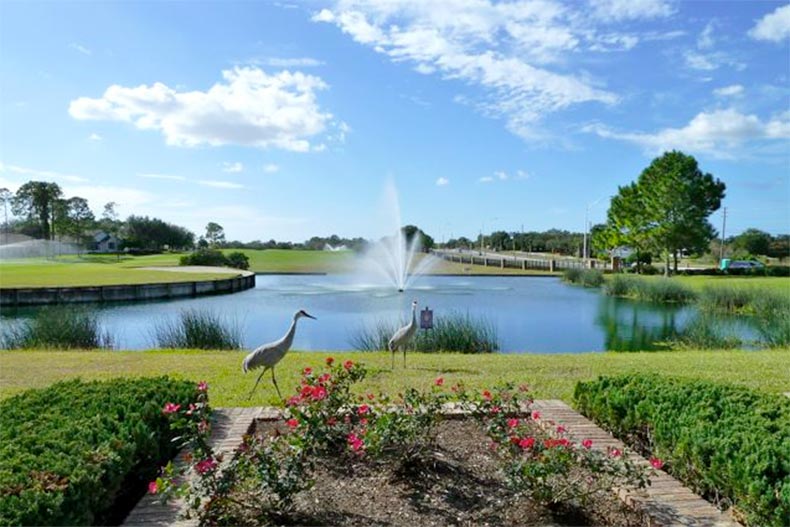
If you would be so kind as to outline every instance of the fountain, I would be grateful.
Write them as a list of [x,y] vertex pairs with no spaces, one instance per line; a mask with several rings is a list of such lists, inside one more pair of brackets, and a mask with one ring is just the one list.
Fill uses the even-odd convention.
[[420,258],[421,248],[419,235],[415,234],[411,240],[407,240],[402,228],[400,210],[397,191],[393,183],[389,181],[385,187],[382,210],[390,225],[386,226],[389,232],[395,233],[381,239],[366,250],[360,262],[359,271],[372,279],[376,286],[387,288],[393,287],[402,292],[408,288],[414,276],[426,273],[437,260],[432,255],[426,255]]

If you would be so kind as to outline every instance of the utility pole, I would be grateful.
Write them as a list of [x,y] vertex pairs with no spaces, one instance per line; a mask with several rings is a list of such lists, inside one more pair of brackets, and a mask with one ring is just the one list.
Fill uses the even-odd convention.
[[588,204],[586,208],[585,215],[584,227],[583,244],[583,253],[582,257],[583,261],[583,267],[586,268],[587,266],[587,241],[588,219],[590,205]]
[[727,212],[727,208],[723,207],[722,231],[720,246],[720,259],[719,263],[721,266],[721,260],[723,259],[723,255],[725,235],[726,224]]

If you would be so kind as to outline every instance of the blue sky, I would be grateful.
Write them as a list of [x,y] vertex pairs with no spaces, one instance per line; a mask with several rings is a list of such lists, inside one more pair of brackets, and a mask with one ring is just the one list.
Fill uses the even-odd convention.
[[[702,168],[727,183],[728,234],[753,226],[774,233],[790,232],[790,3],[768,1],[576,0],[445,0],[355,0],[282,2],[65,2],[5,1],[0,7],[0,185],[13,189],[31,179],[57,181],[67,194],[87,197],[97,214],[108,200],[117,202],[120,215],[147,214],[189,227],[199,235],[210,220],[222,224],[229,239],[278,239],[301,241],[312,235],[383,236],[382,195],[388,179],[399,189],[403,222],[418,224],[438,240],[492,230],[542,230],[553,227],[582,231],[587,210],[592,222],[604,221],[608,197],[635,178],[662,151],[675,148],[696,156]],[[721,212],[711,218],[719,227]]]

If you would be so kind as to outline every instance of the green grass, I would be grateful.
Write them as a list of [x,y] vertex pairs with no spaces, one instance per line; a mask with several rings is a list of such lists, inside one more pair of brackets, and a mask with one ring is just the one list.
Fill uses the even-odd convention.
[[0,288],[39,287],[82,286],[92,286],[193,281],[225,279],[232,275],[213,273],[184,273],[123,268],[121,266],[86,262],[82,263],[43,262],[37,261],[25,263],[5,263],[0,266]]
[[[343,361],[349,359],[365,363],[372,372],[360,388],[366,392],[395,394],[411,387],[429,388],[436,377],[444,377],[446,387],[462,380],[469,388],[481,389],[505,381],[529,384],[535,398],[558,398],[570,403],[576,381],[593,379],[600,375],[642,372],[656,372],[683,377],[729,382],[773,392],[790,392],[790,349],[764,351],[698,351],[631,353],[597,353],[542,355],[532,354],[517,355],[483,354],[477,355],[408,353],[406,370],[397,360],[395,372],[390,371],[390,354],[367,352],[326,353],[314,352],[290,352],[276,368],[277,379],[283,395],[293,393],[304,367],[321,368],[327,355]],[[267,372],[252,400],[246,398],[257,377],[257,371],[243,375],[240,367],[245,352],[152,350],[132,352],[108,351],[8,351],[0,353],[0,399],[30,388],[44,387],[60,380],[80,377],[84,380],[168,375],[184,379],[209,381],[211,404],[218,407],[271,405],[279,403]]]

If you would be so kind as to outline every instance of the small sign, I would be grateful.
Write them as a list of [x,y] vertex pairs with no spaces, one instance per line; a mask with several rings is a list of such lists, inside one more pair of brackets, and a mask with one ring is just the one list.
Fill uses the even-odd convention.
[[433,311],[427,307],[421,310],[420,317],[420,325],[421,329],[433,329]]

